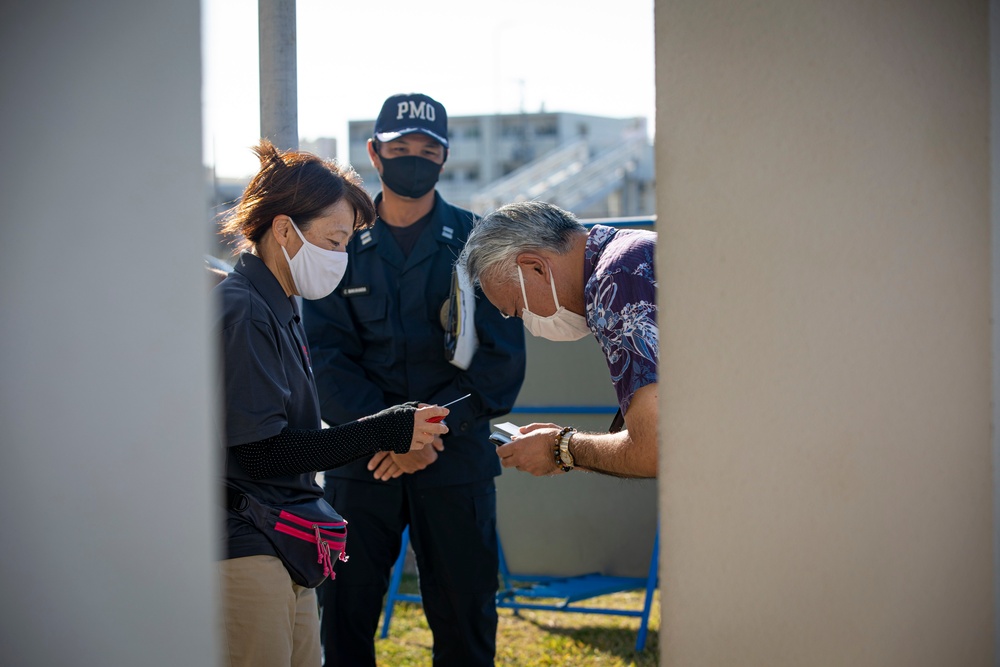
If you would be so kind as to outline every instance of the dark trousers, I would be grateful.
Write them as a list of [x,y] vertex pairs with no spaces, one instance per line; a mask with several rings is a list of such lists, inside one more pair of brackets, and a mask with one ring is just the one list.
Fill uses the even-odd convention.
[[498,588],[498,548],[496,538],[496,493],[493,479],[468,484],[415,490],[409,484],[395,485],[327,477],[326,498],[349,523],[346,552],[350,560],[336,564],[336,579],[320,586],[321,629],[326,667],[375,667],[374,640],[392,566],[400,551],[402,530],[409,523],[411,542],[416,558],[423,609],[433,635],[433,667],[477,667],[494,665],[497,622],[495,599]]

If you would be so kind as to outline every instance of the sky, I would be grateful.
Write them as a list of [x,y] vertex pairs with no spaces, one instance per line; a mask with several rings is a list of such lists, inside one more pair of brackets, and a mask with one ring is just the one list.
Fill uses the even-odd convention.
[[[450,116],[547,111],[619,117],[644,116],[652,133],[654,110],[653,0],[615,0],[611,2],[580,2],[572,0],[503,0],[489,3],[476,0],[297,0],[298,125],[300,138],[336,137],[340,161],[347,161],[347,121],[374,119],[386,97],[399,92],[423,92],[443,103]],[[221,177],[243,177],[254,173],[259,165],[249,149],[260,138],[257,42],[257,3],[253,0],[203,0],[203,47],[204,161]]]

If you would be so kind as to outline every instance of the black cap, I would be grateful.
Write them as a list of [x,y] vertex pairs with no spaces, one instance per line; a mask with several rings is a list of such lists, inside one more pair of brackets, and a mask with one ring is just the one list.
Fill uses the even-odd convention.
[[379,142],[388,142],[410,133],[419,132],[431,137],[447,148],[448,144],[447,133],[447,113],[443,105],[426,95],[415,93],[393,95],[385,101],[375,123],[374,136]]

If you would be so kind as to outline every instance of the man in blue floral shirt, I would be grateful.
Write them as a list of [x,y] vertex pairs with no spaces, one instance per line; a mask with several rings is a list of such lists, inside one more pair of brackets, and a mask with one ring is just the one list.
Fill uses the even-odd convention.
[[479,283],[485,296],[507,317],[520,317],[530,334],[558,341],[576,340],[592,333],[602,345],[626,428],[612,433],[585,433],[553,424],[531,424],[521,427],[519,437],[497,449],[502,465],[537,475],[548,475],[580,468],[622,477],[655,477],[657,472],[657,380],[658,332],[656,320],[655,233],[596,225],[588,231],[572,214],[545,202],[521,202],[501,207],[478,222],[471,232],[460,260],[472,280]]

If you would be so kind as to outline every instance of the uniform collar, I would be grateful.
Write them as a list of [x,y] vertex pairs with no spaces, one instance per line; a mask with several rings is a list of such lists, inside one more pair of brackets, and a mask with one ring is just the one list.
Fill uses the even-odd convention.
[[246,277],[256,291],[260,294],[276,317],[282,322],[290,322],[298,317],[295,305],[291,297],[287,296],[276,277],[266,265],[258,256],[244,252],[238,258],[233,270]]
[[[386,223],[378,217],[373,227],[357,233],[352,241],[355,246],[356,252],[360,253],[379,248],[379,254],[388,262],[398,267],[408,268],[437,253],[440,244],[456,247],[456,257],[461,249],[464,238],[460,237],[462,231],[446,212],[448,208],[439,193],[434,192],[434,205],[430,214],[431,218],[426,228],[407,259],[394,242],[385,242],[391,233],[386,227]],[[383,195],[379,192],[374,201],[377,209]]]

